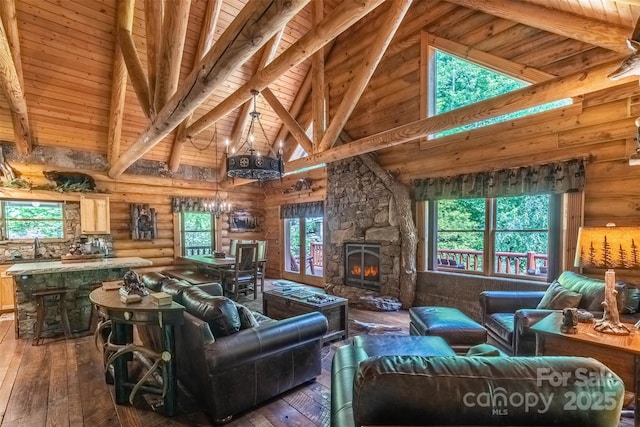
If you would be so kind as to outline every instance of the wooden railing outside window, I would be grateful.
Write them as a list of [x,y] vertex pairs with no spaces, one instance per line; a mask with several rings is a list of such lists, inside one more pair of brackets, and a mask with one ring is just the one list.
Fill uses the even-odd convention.
[[[496,252],[496,272],[505,274],[522,275],[546,275],[548,264],[548,255],[531,252],[522,253],[510,252]],[[443,249],[438,251],[438,264],[440,268],[449,268],[460,269],[470,271],[482,271],[483,257],[483,252],[475,250],[457,250]]]

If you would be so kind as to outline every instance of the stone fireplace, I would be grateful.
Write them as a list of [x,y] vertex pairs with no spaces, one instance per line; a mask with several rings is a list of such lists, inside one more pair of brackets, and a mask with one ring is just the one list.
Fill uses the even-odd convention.
[[[326,228],[324,237],[326,290],[330,293],[347,298],[353,303],[359,303],[361,298],[367,296],[384,296],[399,297],[399,278],[401,243],[395,208],[392,195],[378,179],[358,157],[327,164],[327,195],[325,207]],[[359,274],[347,270],[350,256],[366,264],[374,252],[378,270],[376,277],[364,276],[364,266]],[[361,253],[353,252],[359,246]],[[368,254],[367,259],[363,260],[363,253]]]
[[358,287],[375,290],[379,290],[380,286],[380,245],[371,243],[345,243],[345,284]]

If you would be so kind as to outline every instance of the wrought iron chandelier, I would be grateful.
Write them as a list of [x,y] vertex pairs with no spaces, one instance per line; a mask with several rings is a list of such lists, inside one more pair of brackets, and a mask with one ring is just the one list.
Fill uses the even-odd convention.
[[[224,199],[220,194],[218,186],[217,175],[217,169],[214,176],[215,189],[216,188],[213,199],[204,202],[204,207],[210,212],[218,219],[223,213],[229,213],[231,210],[231,203]],[[214,129],[212,141],[215,147],[215,160],[217,163],[218,155],[217,127],[217,125]]]
[[[253,100],[253,111],[250,112],[251,120],[245,140],[240,147],[237,153],[233,148],[230,157],[228,152],[229,146],[226,150],[227,158],[227,175],[232,178],[256,179],[260,181],[275,179],[281,179],[284,173],[284,167],[282,157],[282,147],[280,147],[277,154],[269,147],[270,155],[262,155],[254,147],[255,136],[254,135],[256,124],[260,129],[264,139],[268,144],[268,138],[260,120],[260,114],[257,110],[257,95],[260,93],[256,90],[252,90]],[[240,154],[240,149],[247,147],[246,152]]]

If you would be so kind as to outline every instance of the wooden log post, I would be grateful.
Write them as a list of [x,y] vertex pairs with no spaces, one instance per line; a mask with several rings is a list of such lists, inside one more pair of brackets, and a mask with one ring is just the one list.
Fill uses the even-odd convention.
[[258,50],[307,4],[309,0],[290,0],[286,2],[276,2],[265,0],[253,0],[250,5],[244,7],[213,48],[183,82],[175,94],[158,113],[155,119],[129,148],[111,167],[108,173],[111,178],[117,178],[132,164],[155,146],[196,109],[209,95]]
[[416,259],[418,240],[418,235],[417,228],[414,222],[411,207],[412,206],[409,188],[397,180],[387,171],[382,168],[374,158],[373,154],[367,154],[358,156],[391,193],[394,199],[400,235],[401,235],[401,256],[399,277],[400,289],[400,299],[403,309],[407,309],[413,306],[415,300],[417,276]]

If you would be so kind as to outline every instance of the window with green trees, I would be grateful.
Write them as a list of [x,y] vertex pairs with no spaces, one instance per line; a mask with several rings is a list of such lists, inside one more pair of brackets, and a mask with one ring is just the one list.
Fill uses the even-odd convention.
[[441,200],[437,201],[437,261],[438,269],[454,269],[467,272],[528,276],[547,276],[548,264],[551,212],[550,195],[537,195],[532,196],[505,197],[492,199],[473,199]]
[[212,214],[208,212],[184,212],[181,214],[182,222],[182,233],[183,251],[185,256],[200,255],[211,254],[215,246],[215,230],[214,226],[215,222]]
[[63,204],[55,202],[25,201],[2,201],[2,208],[4,219],[5,230],[4,235],[9,239],[34,239],[37,237],[41,239],[54,238],[64,238],[64,229]]
[[[433,114],[436,115],[478,102],[525,87],[528,83],[446,53],[435,49],[432,86],[428,91],[432,97],[431,102]],[[545,111],[572,103],[572,99],[564,99],[534,107],[480,121],[438,133],[434,137],[443,136],[504,121]]]

